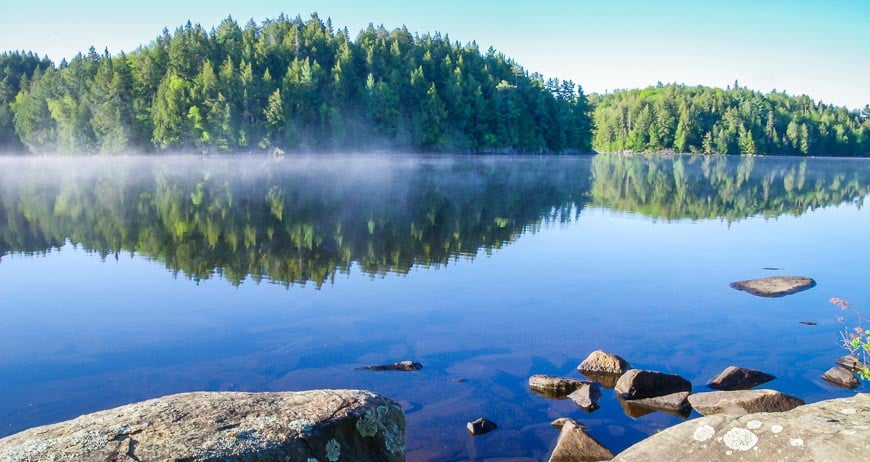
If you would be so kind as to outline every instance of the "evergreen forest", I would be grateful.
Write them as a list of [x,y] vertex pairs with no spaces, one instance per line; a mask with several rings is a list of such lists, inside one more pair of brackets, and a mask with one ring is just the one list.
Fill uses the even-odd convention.
[[371,25],[352,37],[349,32],[314,14],[306,20],[284,16],[242,26],[229,17],[209,31],[190,22],[129,53],[98,52],[95,48],[56,64],[31,52],[9,51],[0,54],[0,150],[37,153],[112,154],[127,152],[273,153],[388,150],[393,151],[483,153],[672,152],[838,156],[870,154],[870,105],[861,112],[775,91],[764,94],[734,85],[726,90],[673,84],[587,96],[579,84],[533,73],[492,48],[482,51],[475,42],[461,43],[439,33],[419,35],[402,28],[391,30]]

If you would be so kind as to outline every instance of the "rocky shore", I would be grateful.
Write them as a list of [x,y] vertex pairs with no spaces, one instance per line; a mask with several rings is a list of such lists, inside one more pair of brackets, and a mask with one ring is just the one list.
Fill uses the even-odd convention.
[[[614,456],[588,433],[582,423],[566,417],[553,422],[561,432],[550,458],[551,462],[614,460],[619,461],[678,460],[714,461],[721,460],[779,460],[802,461],[825,460],[861,460],[870,448],[870,393],[806,405],[802,399],[771,389],[751,389],[776,378],[764,372],[730,365],[705,385],[713,391],[696,391],[688,380],[674,374],[632,368],[622,357],[599,350],[591,353],[577,368],[587,379],[595,380],[603,374],[608,384],[603,387],[612,389],[626,414],[635,418],[652,412],[661,412],[686,418],[695,410],[705,417],[687,421],[657,433]],[[530,390],[542,396],[559,400],[585,387],[598,389],[595,382],[548,375],[533,375],[529,381]],[[593,407],[586,408],[587,412],[597,409],[597,396]]]

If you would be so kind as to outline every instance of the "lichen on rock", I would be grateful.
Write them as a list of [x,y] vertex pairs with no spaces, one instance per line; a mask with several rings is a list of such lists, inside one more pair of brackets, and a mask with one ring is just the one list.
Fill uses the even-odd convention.
[[712,438],[715,434],[715,429],[709,425],[703,424],[698,426],[693,435],[694,440],[699,442],[703,442],[708,440]]
[[374,413],[367,409],[357,421],[355,425],[358,432],[364,437],[371,437],[377,434],[378,428],[378,420]]
[[326,449],[327,457],[330,462],[336,462],[339,460],[341,453],[341,448],[339,443],[335,439],[331,439],[326,445]]
[[723,441],[726,446],[732,449],[742,451],[747,451],[756,445],[758,441],[757,435],[750,431],[739,427],[736,427],[729,430],[723,437]]

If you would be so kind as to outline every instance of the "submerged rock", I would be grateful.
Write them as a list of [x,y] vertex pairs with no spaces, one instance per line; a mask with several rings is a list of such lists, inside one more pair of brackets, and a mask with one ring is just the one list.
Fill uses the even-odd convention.
[[490,432],[498,428],[497,424],[487,419],[483,418],[480,418],[467,423],[467,429],[470,434],[474,436],[482,435]]
[[850,389],[856,389],[860,384],[853,372],[842,366],[838,365],[831,368],[820,377],[830,384],[841,388]]
[[241,461],[257,460],[384,461],[405,461],[405,418],[398,403],[370,392],[355,390],[316,390],[303,392],[259,393],[213,392],[185,393],[163,397],[82,416],[65,422],[33,428],[0,440],[0,460],[20,461],[111,460],[202,460]]
[[360,367],[359,370],[380,371],[400,371],[409,372],[418,371],[423,368],[422,364],[412,361],[403,361],[385,365],[373,365]]
[[583,384],[582,386],[567,396],[576,404],[576,405],[585,411],[591,412],[600,408],[598,402],[601,396],[600,390],[596,384]]
[[813,279],[801,276],[775,276],[734,282],[729,285],[735,289],[748,292],[750,294],[762,297],[780,297],[796,293],[813,287],[817,284]]
[[588,435],[582,425],[576,425],[575,422],[569,420],[564,422],[554,450],[548,462],[566,462],[599,461],[609,460],[613,458],[613,453],[592,437]]
[[870,394],[860,394],[854,397],[830,400],[798,407],[788,412],[752,414],[740,416],[718,415],[694,419],[663,430],[632,446],[616,456],[612,462],[670,461],[703,462],[727,461],[731,462],[772,460],[801,462],[806,461],[849,461],[866,460],[870,435]]
[[589,354],[577,367],[578,371],[588,376],[587,372],[595,373],[622,374],[626,372],[630,367],[629,363],[619,356],[600,350],[596,350]]
[[775,379],[772,375],[760,371],[734,366],[729,366],[709,382],[707,386],[713,389],[720,390],[743,390],[748,389]]
[[534,375],[529,378],[529,386],[532,391],[549,398],[559,399],[563,399],[581,387],[590,383],[580,380],[547,375]]
[[628,400],[617,397],[623,410],[629,417],[636,418],[655,412],[660,412],[682,418],[688,418],[691,413],[692,408],[688,401],[689,392],[678,392],[656,397]]
[[723,414],[730,414],[737,415],[761,412],[786,412],[805,403],[799,398],[785,394],[775,390],[767,389],[758,390],[720,391],[691,394],[688,399],[692,407],[702,415]]
[[662,372],[632,369],[621,376],[615,387],[615,392],[624,399],[630,400],[644,398],[649,398],[681,392],[691,392],[692,386],[689,381],[678,375],[661,373]]

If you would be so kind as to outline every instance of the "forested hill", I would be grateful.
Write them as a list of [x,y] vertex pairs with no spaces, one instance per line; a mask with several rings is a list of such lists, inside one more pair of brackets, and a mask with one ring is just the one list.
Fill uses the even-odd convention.
[[606,152],[658,152],[669,151],[687,153],[756,154],[838,156],[870,155],[870,105],[859,112],[814,101],[808,96],[792,96],[776,92],[764,94],[741,87],[736,82],[726,90],[701,86],[661,85],[644,89],[625,90],[603,95],[591,95],[588,102],[595,107],[593,149]]
[[314,14],[307,20],[282,17],[241,27],[230,17],[211,31],[189,23],[171,33],[166,29],[155,41],[125,56],[91,51],[55,66],[30,54],[6,53],[0,56],[0,143],[4,149],[24,146],[32,152],[115,153],[127,150],[227,152],[362,149],[408,149],[420,151],[482,152],[491,151],[549,152],[589,151],[591,141],[590,118],[585,96],[576,84],[531,74],[492,48],[482,53],[474,42],[463,45],[444,35],[416,35],[403,28],[390,31],[370,26],[352,39],[346,29],[337,29]]
[[0,54],[0,151],[25,150],[36,153],[192,152],[261,152],[393,150],[435,152],[669,152],[841,156],[870,155],[870,106],[859,112],[777,92],[763,94],[734,85],[728,89],[666,85],[585,97],[580,85],[531,73],[493,49],[481,51],[475,43],[451,42],[447,35],[411,34],[405,27],[391,31],[371,25],[352,39],[347,29],[337,29],[314,14],[307,20],[284,17],[241,26],[230,17],[210,31],[189,23],[171,33],[166,30],[148,45],[128,54],[99,53],[94,49],[56,65],[31,53],[7,52]]

